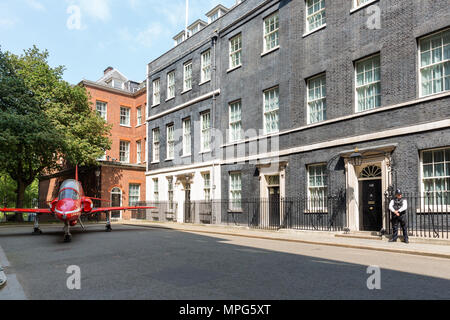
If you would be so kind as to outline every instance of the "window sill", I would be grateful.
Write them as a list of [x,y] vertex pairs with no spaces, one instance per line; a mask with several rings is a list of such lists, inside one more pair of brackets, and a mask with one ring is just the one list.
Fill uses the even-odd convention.
[[144,125],[145,124],[140,124],[135,127],[136,128],[138,128]]
[[304,38],[323,29],[326,28],[326,24],[325,24],[321,26],[304,34],[301,36]]
[[167,162],[174,161],[174,158],[168,158],[163,161]]
[[149,164],[158,164],[161,162],[157,161],[153,161]]
[[199,82],[199,86],[203,85],[207,83],[211,82],[211,80],[207,80],[205,81],[204,81],[200,83]]
[[279,45],[265,52],[261,53],[261,57],[265,56],[280,49],[280,46]]
[[202,154],[211,153],[211,150],[203,150],[205,151],[200,151],[199,154]]
[[228,209],[227,212],[229,214],[242,214],[243,212],[242,207],[241,209],[235,208],[237,209]]
[[357,7],[353,8],[350,10],[350,14],[351,14],[364,8],[380,0],[373,0],[371,1],[370,1],[364,4]]
[[191,91],[193,89],[191,88],[189,89],[188,89],[184,91],[181,92],[181,96],[182,95],[186,93]]
[[154,103],[151,107],[153,108],[158,106],[161,104],[159,103],[155,104]]
[[450,93],[450,90],[444,90],[444,91],[436,93],[429,94],[427,95],[423,95],[419,96],[419,99],[428,98],[433,96],[440,95],[447,93]]
[[167,99],[166,98],[165,102],[168,102],[176,98],[174,97],[172,97]]
[[190,154],[185,154],[187,155],[182,155],[181,158],[185,158],[193,156]]
[[237,66],[229,69],[225,72],[229,73],[242,67],[242,64],[241,64]]
[[132,128],[130,125],[124,125],[120,124],[121,127]]

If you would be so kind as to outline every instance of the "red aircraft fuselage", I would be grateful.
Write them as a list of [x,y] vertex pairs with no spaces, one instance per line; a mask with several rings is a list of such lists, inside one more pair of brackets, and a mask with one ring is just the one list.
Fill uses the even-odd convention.
[[58,198],[51,202],[50,209],[54,214],[57,218],[63,222],[70,224],[70,226],[75,226],[82,214],[86,214],[91,212],[93,208],[93,204],[91,199],[84,196],[84,193],[80,183],[75,180],[66,180],[61,186],[59,191]]

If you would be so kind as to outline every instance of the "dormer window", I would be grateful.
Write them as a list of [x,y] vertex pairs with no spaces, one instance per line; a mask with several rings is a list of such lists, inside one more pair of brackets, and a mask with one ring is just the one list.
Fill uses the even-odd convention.
[[208,23],[211,23],[218,19],[229,11],[229,9],[220,4],[218,5],[207,13],[206,15],[208,18]]

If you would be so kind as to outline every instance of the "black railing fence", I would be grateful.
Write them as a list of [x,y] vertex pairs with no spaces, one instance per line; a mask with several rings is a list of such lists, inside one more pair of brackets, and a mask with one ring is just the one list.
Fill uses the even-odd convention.
[[[406,213],[407,217],[408,233],[412,236],[434,238],[449,239],[450,231],[449,223],[450,217],[450,192],[442,192],[438,193],[410,194],[404,194],[403,197],[407,202],[408,207]],[[387,233],[392,234],[392,215],[389,210],[389,203],[393,196],[385,197],[386,219],[385,223]]]
[[283,228],[291,229],[306,230],[338,231],[344,229],[346,221],[345,200],[329,197],[331,198],[304,198],[260,199],[242,199],[238,203],[231,201],[222,201],[221,223],[228,225],[239,225],[257,229],[268,229],[275,230]]
[[147,209],[133,210],[131,216],[132,220],[133,219],[164,222],[177,222],[177,217],[176,215],[178,206],[177,202],[169,201],[152,201],[148,202],[138,202],[135,206],[141,206],[156,207],[153,209]]

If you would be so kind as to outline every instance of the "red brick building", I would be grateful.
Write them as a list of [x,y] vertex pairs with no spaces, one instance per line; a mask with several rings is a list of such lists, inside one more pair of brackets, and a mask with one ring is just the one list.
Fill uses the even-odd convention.
[[[104,72],[103,77],[97,81],[82,80],[79,85],[85,87],[88,92],[93,109],[112,126],[111,133],[112,146],[99,161],[99,167],[80,168],[79,178],[87,196],[95,197],[111,201],[100,205],[105,206],[119,206],[132,205],[139,201],[145,201],[146,139],[146,111],[147,105],[145,81],[141,83],[130,81],[116,69],[109,67]],[[74,177],[74,169],[68,169],[54,174],[42,177],[39,186],[39,201],[43,203],[56,197],[60,183],[66,179]],[[131,219],[131,211],[122,212],[113,212],[112,217],[118,219]]]

